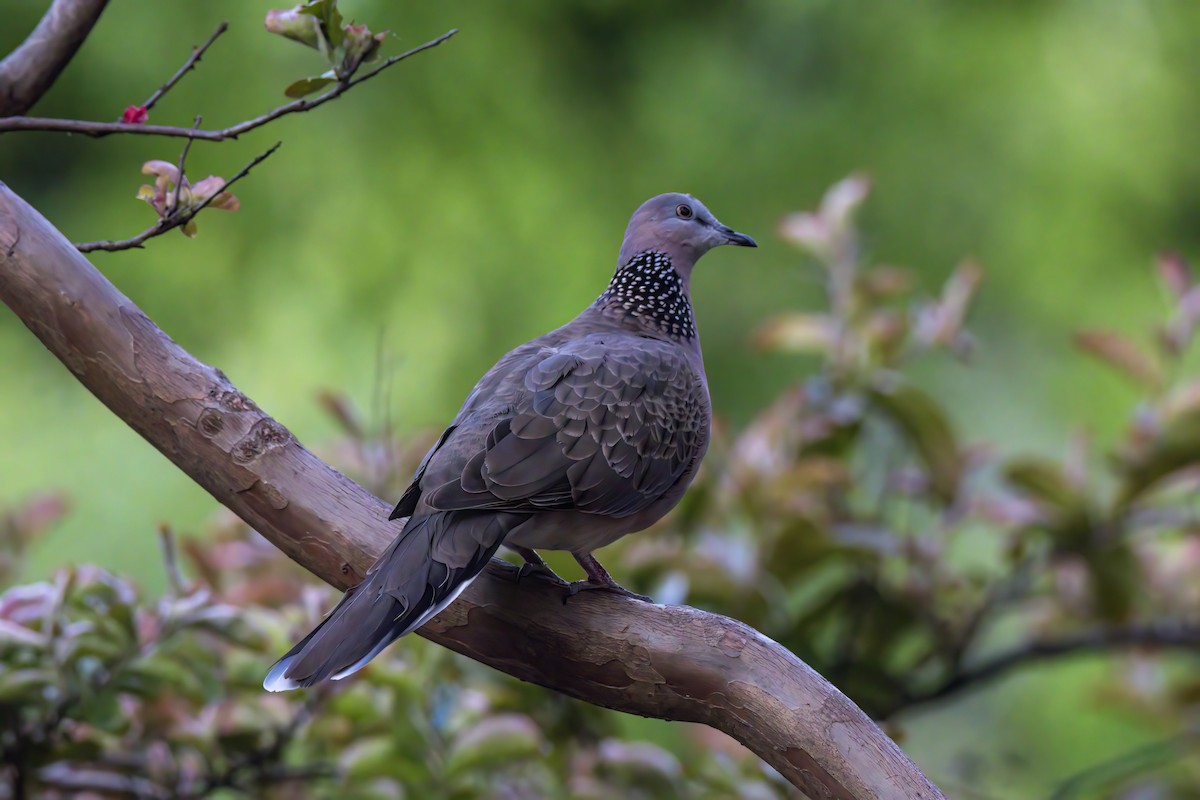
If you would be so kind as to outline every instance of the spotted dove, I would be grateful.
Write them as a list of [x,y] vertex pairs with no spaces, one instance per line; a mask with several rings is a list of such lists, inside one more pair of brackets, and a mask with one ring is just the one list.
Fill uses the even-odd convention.
[[692,480],[708,446],[711,416],[704,366],[690,298],[690,278],[694,264],[708,249],[725,244],[755,247],[754,240],[719,223],[702,203],[688,195],[671,193],[648,200],[632,215],[609,287],[573,321],[509,352],[481,378],[448,428],[425,457],[390,518],[408,521],[362,582],[348,591],[330,615],[272,667],[263,685],[274,692],[310,685],[327,678],[340,679],[358,670],[395,639],[414,630],[451,603],[477,575],[502,544],[519,553],[535,570],[548,572],[536,549],[568,550],[575,556],[589,578],[571,585],[572,590],[594,587],[631,595],[614,581],[590,553],[625,535],[648,527],[675,506]]

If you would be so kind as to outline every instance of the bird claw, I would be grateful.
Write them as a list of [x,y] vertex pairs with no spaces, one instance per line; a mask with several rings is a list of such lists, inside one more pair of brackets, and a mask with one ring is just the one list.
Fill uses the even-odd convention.
[[573,581],[567,585],[567,592],[563,599],[564,606],[570,598],[583,591],[603,591],[632,599],[650,603],[654,602],[651,597],[633,592],[614,582],[600,583],[589,580]]
[[567,581],[558,575],[544,563],[539,563],[527,562],[520,565],[517,570],[516,581],[518,584],[525,578],[531,576],[537,579],[549,581],[559,585],[566,586],[570,585]]

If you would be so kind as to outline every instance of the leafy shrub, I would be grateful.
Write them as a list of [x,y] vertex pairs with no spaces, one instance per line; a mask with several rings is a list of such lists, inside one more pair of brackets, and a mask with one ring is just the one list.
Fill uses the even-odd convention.
[[[743,619],[795,651],[881,721],[985,682],[1025,663],[1081,652],[1138,646],[1137,659],[1115,660],[1105,700],[1176,731],[1195,718],[1200,685],[1152,654],[1200,645],[1197,522],[1190,500],[1200,474],[1200,385],[1180,367],[1200,316],[1200,290],[1182,259],[1164,256],[1157,268],[1172,305],[1149,350],[1114,332],[1085,332],[1077,344],[1144,390],[1127,430],[1108,460],[1097,460],[1082,435],[1060,460],[1005,454],[999,446],[963,440],[942,403],[907,377],[912,362],[941,353],[966,361],[974,344],[963,324],[983,273],[974,263],[960,265],[933,299],[920,299],[906,270],[868,264],[853,221],[868,185],[855,176],[832,188],[816,212],[788,217],[780,231],[821,267],[828,288],[829,308],[769,320],[754,337],[759,348],[819,355],[822,369],[797,381],[743,431],[731,436],[722,426],[698,484],[655,534],[632,537],[614,547],[632,584],[668,602],[687,602]],[[0,528],[0,672],[0,796],[195,797],[214,795],[313,797],[778,797],[790,791],[777,775],[719,733],[689,725],[671,748],[635,740],[621,717],[507,678],[414,638],[392,648],[354,679],[304,692],[267,695],[259,686],[265,666],[333,604],[334,596],[234,519],[223,519],[197,540],[160,532],[169,587],[161,598],[147,598],[128,580],[92,566],[61,569],[47,581],[19,585],[23,549],[67,510],[64,500],[43,496],[8,512]],[[348,399],[329,393],[320,400],[345,431],[326,454],[371,488],[393,496],[429,441],[399,442],[368,432]],[[1195,746],[1185,737],[1172,743],[1164,758],[1123,761],[1100,776],[1105,789],[1180,790],[1200,779],[1193,766],[1161,771]],[[1014,622],[1023,639],[999,649],[997,630]]]

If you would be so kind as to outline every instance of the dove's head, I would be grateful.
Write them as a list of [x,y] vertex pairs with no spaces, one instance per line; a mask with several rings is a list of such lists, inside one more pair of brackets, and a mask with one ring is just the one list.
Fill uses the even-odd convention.
[[647,251],[661,252],[670,257],[673,265],[682,274],[687,275],[697,259],[712,248],[722,245],[757,247],[752,237],[737,232],[719,222],[700,201],[689,195],[680,193],[668,193],[651,198],[637,209],[630,220],[620,254],[618,266],[622,266],[640,253]]

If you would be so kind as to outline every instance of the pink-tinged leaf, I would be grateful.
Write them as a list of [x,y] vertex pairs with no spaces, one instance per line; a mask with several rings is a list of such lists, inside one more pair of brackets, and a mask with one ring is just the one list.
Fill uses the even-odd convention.
[[[136,196],[137,198],[146,202],[161,217],[166,216],[169,199],[166,194],[165,187],[142,185],[139,189]],[[164,179],[161,178],[156,180],[156,184]]]
[[308,78],[299,80],[288,86],[285,90],[285,95],[292,98],[297,99],[315,93],[336,82],[336,78],[317,77],[315,78]]
[[974,261],[968,261],[959,265],[944,285],[941,301],[941,329],[939,333],[942,341],[949,344],[961,330],[973,299],[983,278],[983,269]]
[[912,288],[913,282],[912,272],[906,268],[891,266],[881,266],[865,271],[861,276],[860,280],[863,290],[872,296],[882,298],[904,294]]
[[327,390],[320,390],[317,396],[318,403],[326,413],[330,415],[339,424],[343,431],[356,440],[361,440],[365,438],[365,427],[360,413],[350,396],[344,393]]
[[1200,465],[1200,409],[1192,408],[1162,422],[1157,429],[1148,426],[1143,430],[1137,431],[1118,458],[1120,469],[1125,477],[1125,483],[1119,494],[1118,508],[1124,508],[1160,482]]
[[602,741],[598,749],[598,756],[601,764],[609,770],[616,769],[634,779],[639,787],[652,786],[656,784],[669,786],[682,775],[683,769],[675,755],[657,745],[646,742],[628,742],[610,738]]
[[1063,474],[1072,486],[1081,491],[1086,487],[1092,451],[1091,438],[1085,430],[1078,430],[1073,432],[1068,442],[1067,448],[1063,463]]
[[56,672],[48,668],[21,668],[7,670],[0,674],[0,702],[9,707],[21,708],[21,704],[28,701],[29,697],[40,697],[49,695],[60,681]]
[[311,16],[318,20],[323,36],[329,49],[335,49],[341,45],[342,41],[343,18],[338,9],[336,0],[312,0],[296,8],[299,13]]
[[785,240],[819,257],[830,251],[833,232],[819,216],[804,211],[786,216],[779,225],[779,235]]
[[0,643],[40,647],[47,645],[48,637],[25,626],[0,618]]
[[152,160],[144,163],[141,169],[142,173],[148,175],[153,175],[166,178],[172,182],[177,182],[179,179],[179,172],[176,164],[161,160]]
[[1080,505],[1082,498],[1078,487],[1074,485],[1062,467],[1056,462],[1040,457],[1021,457],[1013,460],[1006,465],[1003,471],[1004,477],[1008,483],[1028,497],[1053,508],[1057,511],[1074,508]]
[[218,176],[209,176],[186,188],[181,195],[181,204],[188,209],[204,202],[210,197],[214,198],[207,207],[230,211],[236,211],[241,207],[237,198],[233,194],[222,191],[226,184],[226,180]]
[[342,75],[353,74],[362,63],[376,58],[381,44],[386,39],[387,33],[374,34],[364,25],[346,25],[343,29],[343,45],[344,55],[341,61]]
[[932,398],[921,390],[906,384],[899,384],[894,386],[873,388],[870,393],[871,404],[893,423],[916,451],[923,463],[935,495],[948,504],[956,498],[963,470],[963,458],[953,429],[941,406]]
[[236,196],[227,192],[221,192],[216,197],[209,205],[208,208],[214,208],[231,212],[240,210],[240,202]]
[[58,587],[48,582],[41,582],[14,587],[0,594],[0,619],[6,620],[29,627],[41,624],[59,600],[60,594]]
[[546,745],[541,729],[532,719],[522,714],[512,713],[500,713],[482,720],[469,728],[456,738],[446,759],[444,767],[448,775],[477,773],[483,768],[516,763],[526,759],[537,759],[542,755]]
[[843,228],[849,225],[857,211],[870,193],[871,182],[864,174],[856,173],[840,181],[827,191],[821,202],[819,214],[828,223],[838,228]]
[[1037,505],[1041,513],[1040,523],[1061,550],[1074,551],[1086,546],[1094,528],[1089,500],[1084,492],[1073,484],[1061,466],[1050,460],[1037,457],[1026,457],[1012,460],[1003,471],[1004,478],[1009,484]]
[[1176,298],[1182,298],[1194,284],[1194,278],[1190,267],[1180,254],[1169,251],[1160,254],[1156,261],[1156,270],[1161,281],[1171,294]]
[[39,531],[59,521],[66,515],[69,505],[67,498],[61,494],[42,494],[34,497],[25,503],[19,508],[15,518],[17,527],[23,530]]
[[1027,498],[1004,494],[976,498],[971,503],[970,514],[1007,527],[1028,527],[1042,520],[1043,514],[1038,504]]
[[1097,357],[1140,386],[1156,392],[1163,385],[1163,377],[1159,365],[1147,354],[1131,341],[1117,332],[1095,330],[1078,332],[1074,338],[1076,346],[1085,352]]
[[1168,353],[1174,355],[1181,355],[1192,342],[1197,326],[1200,322],[1200,286],[1192,286],[1181,295],[1171,316],[1160,332],[1160,341]]
[[832,186],[825,194],[816,213],[799,213],[790,215],[781,222],[779,232],[781,238],[798,246],[829,266],[845,259],[852,249],[853,237],[853,217],[869,193],[870,181],[861,175],[853,175]]
[[826,353],[833,344],[835,337],[835,322],[826,315],[794,313],[782,316],[769,320],[759,327],[754,336],[754,343],[759,348],[772,351]]
[[867,318],[863,331],[864,337],[885,364],[891,364],[902,354],[908,330],[908,319],[902,314],[889,309],[885,309],[873,313]]
[[219,192],[224,188],[226,182],[224,178],[214,176],[210,176],[195,183],[192,187],[192,192],[197,201],[202,201]]
[[960,356],[968,356],[972,340],[963,327],[971,303],[983,278],[983,271],[976,263],[968,261],[960,265],[946,281],[939,299],[935,302],[923,304],[916,312],[915,339],[923,345],[947,347]]
[[129,106],[124,111],[122,115],[122,122],[130,124],[144,124],[148,118],[148,109],[144,106]]
[[319,20],[310,14],[302,13],[303,6],[298,6],[291,9],[271,10],[267,12],[264,24],[267,31],[284,37],[315,49],[320,49],[319,42],[321,38],[320,24]]
[[1162,404],[1163,417],[1167,420],[1186,415],[1200,414],[1200,379],[1193,379],[1173,388],[1164,400]]

